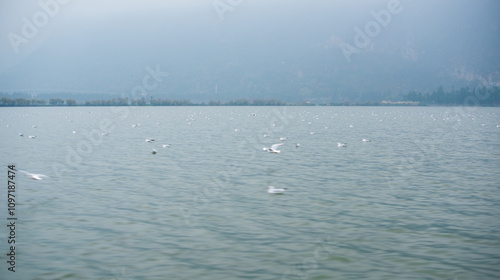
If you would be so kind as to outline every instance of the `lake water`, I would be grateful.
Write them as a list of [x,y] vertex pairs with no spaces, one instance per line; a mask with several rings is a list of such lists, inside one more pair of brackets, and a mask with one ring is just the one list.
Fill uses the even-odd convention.
[[[0,153],[4,169],[0,192],[1,250],[0,279],[429,279],[499,279],[500,275],[500,114],[499,108],[371,107],[63,107],[59,108],[0,108]],[[18,172],[16,179],[16,272],[8,271],[7,164],[16,164],[18,169],[50,176],[41,181],[32,180]],[[266,153],[262,149],[276,143],[284,143],[279,154]],[[288,188],[284,195],[267,194],[269,185]],[[337,147],[337,142],[347,142],[347,148]],[[146,143],[145,138],[155,138],[155,143]]]

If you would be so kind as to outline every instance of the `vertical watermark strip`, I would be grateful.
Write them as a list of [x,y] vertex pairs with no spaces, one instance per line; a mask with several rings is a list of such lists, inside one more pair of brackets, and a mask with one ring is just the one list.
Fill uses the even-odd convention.
[[8,270],[15,273],[16,263],[16,246],[15,248],[16,240],[16,224],[17,220],[16,211],[16,202],[17,198],[16,193],[16,185],[15,181],[16,173],[15,164],[10,164],[12,165],[8,165],[7,176],[7,210],[8,214],[7,219],[7,226],[9,233],[7,243],[8,245],[7,262],[9,265]]

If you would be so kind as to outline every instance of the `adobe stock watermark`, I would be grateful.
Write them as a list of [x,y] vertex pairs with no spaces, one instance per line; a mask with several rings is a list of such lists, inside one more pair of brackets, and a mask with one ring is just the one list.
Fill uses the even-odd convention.
[[[444,119],[448,121],[448,120],[452,119],[453,113],[459,118],[465,119],[468,115],[477,110],[481,103],[481,101],[485,101],[490,97],[491,93],[486,89],[482,92],[480,88],[476,88],[469,91],[469,95],[463,100],[463,104],[459,107],[453,107],[453,111],[450,110],[445,113]],[[454,130],[459,128],[457,127],[462,125],[462,122],[458,121],[454,121],[456,122],[452,122]],[[467,128],[470,129],[470,127]]]
[[119,270],[115,268],[112,271],[113,277],[114,275],[114,280],[131,280],[131,278],[127,277],[127,272],[126,267],[120,267],[120,269]]
[[149,73],[145,75],[142,80],[142,84],[136,86],[131,90],[130,95],[131,98],[136,97],[143,97],[147,96],[148,91],[155,90],[159,85],[159,84],[163,82],[163,78],[169,77],[169,72],[160,72],[160,64],[157,64],[155,70],[148,66],[144,69]]
[[[67,146],[66,149],[65,164],[53,163],[52,167],[56,178],[61,178],[63,175],[71,172],[71,168],[75,168],[80,164],[81,164],[84,158],[92,153],[94,148],[100,146],[104,140],[104,136],[113,131],[116,127],[117,119],[105,118],[100,120],[98,128],[95,128],[90,131],[84,130],[79,134],[85,137],[76,143],[76,147]],[[158,64],[154,70],[149,65],[144,69],[149,73],[143,76],[142,84],[133,87],[130,93],[131,98],[139,96],[143,97],[147,95],[147,92],[155,89],[163,82],[163,78],[168,76],[169,73],[160,71],[160,66]],[[111,111],[119,116],[124,116],[130,111],[129,106],[119,106],[113,108]]]
[[213,2],[213,6],[221,22],[222,21],[224,20],[224,15],[228,12],[233,12],[237,6],[241,4],[243,0],[216,0]]
[[[186,224],[190,224],[192,218],[199,215],[209,204],[213,200],[218,197],[222,190],[229,188],[232,179],[240,175],[243,170],[241,166],[241,162],[228,160],[225,165],[223,170],[219,170],[213,174],[210,182],[201,189],[197,189],[194,194],[192,199],[192,203],[179,205],[179,211]],[[265,140],[262,135],[266,134],[270,135],[276,133],[284,131],[289,122],[293,117],[286,114],[286,107],[284,107],[282,112],[275,108],[273,109],[272,116],[269,123],[269,128],[264,128],[259,130],[258,134],[253,137],[247,136],[239,142],[237,149],[242,156],[248,161],[254,161],[257,155],[257,151],[261,150]],[[251,149],[244,149],[247,147],[251,147]]]
[[403,9],[399,0],[390,0],[387,4],[387,9],[383,9],[378,12],[372,10],[370,13],[374,20],[368,21],[364,26],[363,30],[356,26],[354,28],[355,34],[353,40],[354,46],[348,43],[342,42],[339,45],[346,59],[350,64],[351,60],[351,56],[356,53],[360,53],[364,48],[368,47],[371,43],[373,38],[377,37],[382,31],[382,29],[387,27],[391,23],[393,16],[401,13]]
[[[134,100],[136,98],[142,99],[146,97],[150,91],[157,89],[160,84],[164,81],[163,78],[167,78],[170,74],[167,72],[162,72],[158,63],[155,68],[156,69],[152,69],[149,65],[145,69],[147,73],[142,79],[142,83],[133,87],[128,95],[122,95],[130,101]],[[123,118],[128,112],[130,110],[128,106],[120,106],[118,107],[114,107],[112,110],[113,113],[122,113]]]
[[304,280],[309,278],[312,273],[318,268],[319,264],[327,260],[334,251],[330,245],[332,242],[330,235],[323,240],[318,240],[317,244],[314,249],[313,253],[311,257],[307,257],[303,259],[301,264],[298,264],[284,273],[281,279],[283,280],[292,279],[300,279]]
[[[415,139],[412,141],[414,146],[405,153],[397,153],[401,155],[399,164],[390,175],[385,176],[390,187],[397,187],[406,185],[409,180],[414,177],[416,172],[426,165],[431,161],[441,160],[446,157],[441,148],[432,139]],[[468,126],[464,124],[464,120],[480,107],[481,101],[487,100],[491,94],[488,90],[482,90],[477,88],[469,91],[469,95],[465,97],[461,106],[451,107],[445,110],[442,114],[438,116],[438,119],[444,122],[444,126],[439,127],[439,130],[435,131],[434,134],[441,135],[455,134],[459,131],[468,131],[469,136],[474,137],[477,135],[472,126]]]
[[31,20],[26,17],[21,17],[22,24],[21,29],[19,34],[10,31],[7,35],[12,48],[16,54],[19,53],[19,49],[22,44],[26,45],[32,39],[38,34],[40,29],[44,28],[48,24],[50,19],[58,15],[61,9],[61,5],[66,5],[72,0],[39,0],[38,4],[41,10],[37,11],[32,15]]

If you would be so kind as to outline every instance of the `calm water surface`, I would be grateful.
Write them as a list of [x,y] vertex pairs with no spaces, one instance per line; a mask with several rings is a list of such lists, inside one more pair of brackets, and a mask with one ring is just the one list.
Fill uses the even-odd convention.
[[[3,165],[16,164],[17,168],[51,176],[41,181],[32,180],[21,174],[17,175],[16,273],[7,271],[7,177],[0,178],[0,209],[1,231],[0,279],[499,279],[500,272],[500,110],[496,108],[330,107],[155,107],[129,108],[66,107],[62,108],[0,108],[0,154]],[[268,185],[289,188],[284,195],[270,195],[266,191]],[[280,154],[266,153],[261,148],[283,142]],[[337,147],[337,142],[347,142],[348,148]],[[155,143],[146,143],[145,138],[155,138]]]

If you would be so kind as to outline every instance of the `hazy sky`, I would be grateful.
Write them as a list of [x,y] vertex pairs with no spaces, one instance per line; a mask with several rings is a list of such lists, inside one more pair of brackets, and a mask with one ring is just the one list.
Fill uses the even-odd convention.
[[438,0],[434,1],[412,0],[351,0],[347,1],[323,0],[304,1],[290,0],[172,0],[161,1],[73,0],[8,1],[0,1],[0,91],[24,90],[129,93],[136,85],[142,85],[149,68],[162,73],[156,80],[149,80],[149,93],[153,95],[205,99],[278,96],[289,95],[329,96],[367,94],[371,91],[386,92],[403,92],[410,89],[433,90],[440,85],[447,87],[469,85],[500,85],[500,0]]

